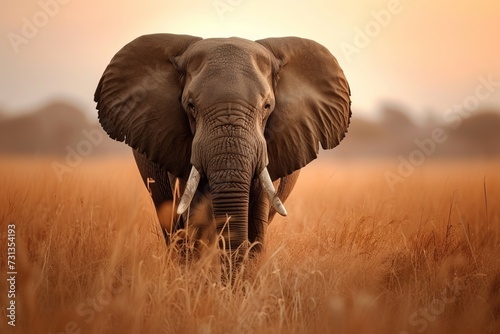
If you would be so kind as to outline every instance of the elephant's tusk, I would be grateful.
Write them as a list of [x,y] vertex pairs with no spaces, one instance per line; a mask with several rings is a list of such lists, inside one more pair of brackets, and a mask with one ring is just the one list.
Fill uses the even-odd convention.
[[266,166],[260,174],[259,177],[261,184],[268,196],[270,202],[273,207],[279,214],[283,216],[287,216],[287,212],[283,204],[280,199],[276,196],[275,189],[270,177],[269,173]]
[[179,203],[177,210],[177,214],[181,215],[186,211],[190,204],[193,198],[199,183],[200,179],[200,174],[193,165],[183,195]]

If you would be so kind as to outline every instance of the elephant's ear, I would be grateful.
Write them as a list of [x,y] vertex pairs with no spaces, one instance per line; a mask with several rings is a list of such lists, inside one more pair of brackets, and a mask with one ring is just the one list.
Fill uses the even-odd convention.
[[271,51],[281,64],[275,83],[275,95],[276,103],[275,108],[268,120],[265,133],[269,159],[268,170],[273,180],[290,174],[294,171],[301,168],[317,157],[320,142],[323,149],[331,149],[338,145],[344,137],[348,127],[351,114],[350,89],[346,79],[337,61],[325,47],[313,41],[294,37],[273,38],[256,41]]
[[153,34],[139,37],[122,48],[113,58],[102,75],[94,96],[101,125],[110,137],[118,141],[123,141],[133,148],[146,155],[148,159],[158,164],[166,170],[178,176],[184,176],[190,169],[190,161],[192,137],[189,122],[180,102],[180,96],[182,91],[181,76],[172,59],[182,54],[190,45],[202,39],[197,37],[167,34]]

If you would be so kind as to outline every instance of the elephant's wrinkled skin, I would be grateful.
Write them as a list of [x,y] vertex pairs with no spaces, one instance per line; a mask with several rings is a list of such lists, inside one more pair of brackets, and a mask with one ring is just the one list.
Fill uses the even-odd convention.
[[[104,72],[95,93],[100,123],[112,139],[125,142],[133,148],[135,158],[143,179],[153,178],[152,195],[157,210],[166,201],[173,200],[174,181],[178,178],[185,206],[193,208],[203,198],[209,198],[209,214],[207,219],[213,222],[231,249],[245,249],[247,242],[263,241],[265,227],[277,212],[287,214],[281,203],[285,201],[294,185],[300,169],[317,157],[320,142],[323,149],[331,149],[340,143],[346,133],[350,117],[350,90],[344,75],[336,60],[327,49],[314,41],[293,37],[275,38],[253,41],[237,38],[206,39],[190,36],[166,34],[139,36],[116,54]],[[184,207],[180,207],[180,228],[187,217]],[[195,191],[192,199],[185,189],[188,182]],[[276,194],[265,180],[270,178],[278,188]],[[231,217],[228,228],[222,230],[227,216]],[[188,181],[189,173],[200,178]],[[268,185],[268,192],[264,191],[263,185]]]

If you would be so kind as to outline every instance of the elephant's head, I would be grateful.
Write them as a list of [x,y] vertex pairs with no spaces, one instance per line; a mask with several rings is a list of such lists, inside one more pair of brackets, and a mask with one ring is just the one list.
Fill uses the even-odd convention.
[[108,134],[117,141],[123,141],[175,176],[189,180],[179,207],[179,213],[186,209],[201,179],[209,187],[216,221],[223,222],[230,216],[228,239],[233,250],[247,240],[249,196],[251,184],[259,180],[261,187],[267,189],[273,206],[281,215],[286,213],[280,201],[275,196],[271,181],[285,176],[301,168],[317,157],[320,142],[324,150],[337,146],[346,133],[350,116],[350,93],[347,81],[335,58],[324,47],[313,41],[294,37],[263,39],[255,42],[238,38],[210,39],[168,34],[156,34],[139,37],[117,53],[105,71],[97,88],[95,99],[98,104],[100,122]]

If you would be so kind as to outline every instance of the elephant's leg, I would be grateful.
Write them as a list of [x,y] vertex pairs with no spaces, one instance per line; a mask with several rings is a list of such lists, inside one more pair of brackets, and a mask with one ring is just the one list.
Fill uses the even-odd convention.
[[[279,180],[279,184],[276,195],[284,203],[290,194],[295,185],[300,173],[300,169],[291,174],[280,179]],[[271,222],[274,217],[276,213],[275,209],[271,207],[269,213],[268,222]]]
[[[263,250],[265,231],[268,224],[273,218],[276,213],[275,209],[271,206],[265,193],[262,189],[259,182],[253,182],[251,187],[249,209],[249,221],[248,238],[250,243],[259,242],[251,249],[255,254]],[[293,173],[275,182],[275,186],[278,186],[276,195],[284,203],[294,187],[299,175],[300,170],[298,170]]]
[[270,207],[267,195],[262,189],[258,181],[254,181],[251,186],[249,206],[248,235],[248,239],[251,244],[258,242],[251,249],[254,254],[261,252],[263,250],[265,231],[268,221],[269,207]]
[[169,177],[167,172],[163,170],[160,166],[154,163],[149,160],[142,154],[135,150],[133,150],[134,157],[144,183],[147,187],[147,179],[150,178],[154,179],[154,183],[149,184],[151,191],[152,198],[156,209],[158,209],[164,202],[173,200],[173,195],[172,188]]
[[133,154],[141,176],[145,185],[148,186],[148,178],[154,179],[154,183],[149,183],[149,187],[151,191],[151,195],[162,227],[162,231],[167,243],[169,241],[167,229],[171,231],[175,228],[167,225],[172,225],[171,217],[164,217],[168,215],[163,215],[159,212],[166,206],[169,206],[169,210],[165,210],[171,212],[172,208],[173,194],[173,186],[175,183],[175,178],[164,170],[158,165],[152,162],[144,155],[133,149]]

